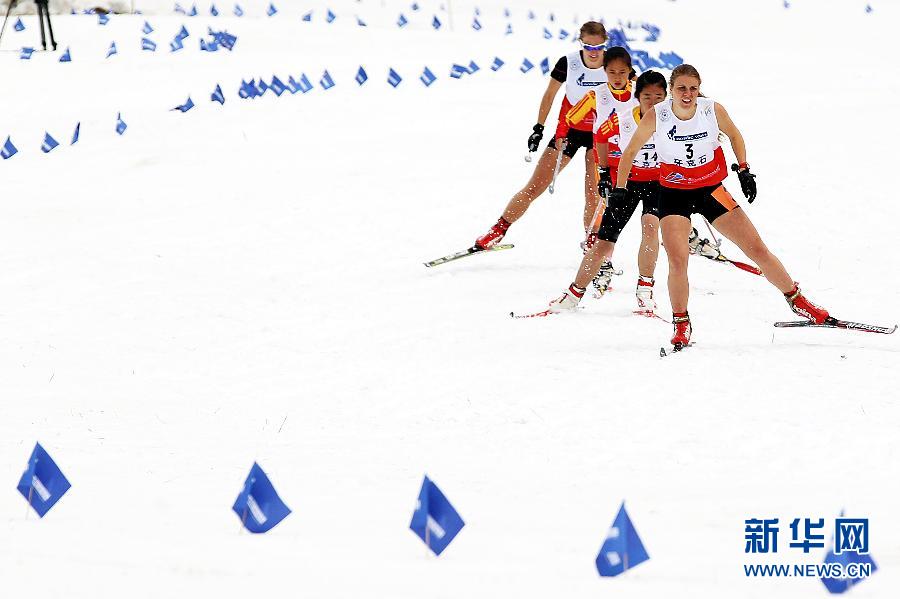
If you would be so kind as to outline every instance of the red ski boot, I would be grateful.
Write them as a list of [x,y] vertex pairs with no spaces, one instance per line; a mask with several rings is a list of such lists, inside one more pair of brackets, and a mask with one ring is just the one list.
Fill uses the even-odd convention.
[[477,238],[474,245],[483,251],[491,248],[497,244],[502,240],[511,224],[501,217],[490,229],[487,233]]
[[683,348],[689,346],[692,329],[689,316],[687,312],[681,313],[673,313],[673,319],[674,333],[671,342],[677,352]]
[[794,288],[789,292],[784,294],[787,301],[793,312],[808,319],[816,324],[823,324],[829,317],[829,312],[823,308],[809,301],[800,291],[798,283],[794,282]]

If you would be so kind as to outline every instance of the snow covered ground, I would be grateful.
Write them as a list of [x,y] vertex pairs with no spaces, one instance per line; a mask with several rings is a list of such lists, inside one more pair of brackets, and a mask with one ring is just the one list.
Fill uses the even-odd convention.
[[[541,37],[550,10],[571,31],[589,16],[653,22],[663,31],[654,51],[675,51],[701,70],[704,92],[724,104],[745,135],[761,193],[747,213],[810,296],[840,317],[890,325],[897,321],[896,203],[892,195],[896,119],[877,129],[867,123],[896,104],[900,91],[893,45],[900,9],[896,4],[807,0],[744,3],[704,0],[549,3],[511,6],[514,35],[506,36],[501,2],[481,0],[483,30],[470,29],[474,4],[453,2],[454,31],[429,27],[440,4],[336,0],[332,5],[298,1],[268,19],[263,1],[244,2],[249,17],[182,17],[167,3],[138,3],[145,16],[114,15],[105,27],[92,16],[54,16],[57,37],[74,59],[61,65],[53,53],[19,61],[18,47],[37,44],[36,17],[23,17],[26,31],[4,33],[0,144],[9,134],[20,152],[0,165],[0,482],[0,576],[9,597],[240,597],[275,593],[314,597],[824,597],[819,580],[746,578],[742,563],[819,563],[824,553],[787,550],[791,518],[834,518],[840,510],[871,520],[871,550],[880,570],[850,592],[856,597],[893,597],[900,591],[898,337],[825,330],[775,330],[772,321],[793,318],[777,290],[737,269],[694,258],[691,271],[695,348],[671,359],[657,357],[670,326],[631,315],[638,231],[633,221],[620,238],[615,261],[625,271],[614,292],[576,315],[513,321],[507,313],[537,311],[569,284],[580,258],[581,173],[577,161],[506,237],[517,248],[427,270],[421,262],[466,247],[499,216],[506,202],[531,174],[522,157],[547,77],[517,71],[523,57],[554,60],[575,45]],[[425,472],[438,483],[468,524],[440,559],[429,555],[407,526]],[[258,460],[294,513],[266,536],[243,533],[230,507],[253,460]],[[74,487],[42,521],[13,489],[36,439],[52,453]],[[599,579],[592,562],[623,498],[652,559],[617,579]],[[331,90],[240,101],[240,79],[306,73],[315,84],[326,67],[338,84]],[[744,554],[744,519],[780,517],[779,555],[756,557]],[[239,36],[234,52],[200,53],[198,37],[208,25]],[[446,76],[452,63],[474,60],[483,70],[455,81]],[[159,53],[140,52],[143,20],[151,22]],[[192,33],[182,52],[170,53],[167,44],[184,23]],[[64,143],[47,156],[38,150],[45,130]],[[416,80],[426,64],[440,77],[429,89]],[[186,114],[168,111],[190,95],[198,106]],[[208,100],[217,82],[227,94],[224,107]],[[397,90],[385,83],[389,66],[404,78]],[[361,64],[371,78],[361,89],[352,79]],[[113,129],[119,112],[129,128],[121,138]],[[486,68],[496,55],[507,62],[496,74]],[[330,26],[321,17],[328,7],[339,16]],[[66,143],[80,120],[81,140]],[[663,254],[656,279],[667,277]],[[411,25],[395,27],[401,10]],[[112,40],[120,54],[104,58]]]

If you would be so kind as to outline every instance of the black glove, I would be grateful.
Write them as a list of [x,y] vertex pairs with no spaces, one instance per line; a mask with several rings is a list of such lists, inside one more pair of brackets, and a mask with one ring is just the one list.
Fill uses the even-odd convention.
[[598,191],[601,196],[608,198],[613,188],[609,167],[598,167],[598,175],[599,179],[598,186]]
[[749,167],[744,162],[744,166],[743,170],[738,164],[732,164],[731,169],[737,173],[743,194],[750,204],[755,200],[757,194],[757,186],[755,180],[756,176],[749,171]]
[[536,152],[543,137],[544,125],[539,123],[534,125],[533,129],[533,133],[529,136],[528,141],[528,146],[529,152]]
[[622,187],[615,187],[610,193],[608,198],[608,202],[610,205],[614,202],[619,203],[623,202],[626,198],[626,189]]

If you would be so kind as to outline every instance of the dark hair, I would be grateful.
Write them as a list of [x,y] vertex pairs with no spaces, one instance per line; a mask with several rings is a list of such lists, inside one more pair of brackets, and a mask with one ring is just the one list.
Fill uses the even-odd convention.
[[608,40],[608,35],[604,25],[602,23],[594,21],[588,21],[583,24],[580,29],[579,39],[580,39],[587,35],[593,35],[602,36],[604,40]]
[[666,79],[661,73],[650,70],[643,73],[638,77],[635,88],[635,96],[640,96],[642,90],[649,86],[657,85],[661,87],[665,93],[667,92],[666,87]]
[[630,55],[624,47],[616,46],[606,50],[603,59],[603,69],[607,68],[612,61],[619,60],[625,62],[628,67],[632,68],[632,60]]

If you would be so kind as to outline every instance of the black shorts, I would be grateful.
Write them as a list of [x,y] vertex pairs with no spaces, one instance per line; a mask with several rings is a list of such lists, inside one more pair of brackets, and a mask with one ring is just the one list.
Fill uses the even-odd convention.
[[[585,131],[574,129],[569,129],[566,136],[567,141],[567,145],[562,154],[572,159],[579,148],[583,147],[589,149],[593,149],[593,133],[590,131]],[[556,137],[554,136],[550,141],[549,145],[555,148]]]
[[722,184],[693,189],[675,189],[661,186],[659,210],[660,219],[670,215],[680,215],[690,219],[692,214],[699,213],[711,223],[721,216],[735,209],[739,206]]
[[617,203],[609,203],[604,212],[598,234],[598,239],[616,243],[621,232],[636,210],[638,203],[642,203],[642,215],[649,214],[659,217],[659,203],[660,185],[658,181],[629,181],[624,201]]

